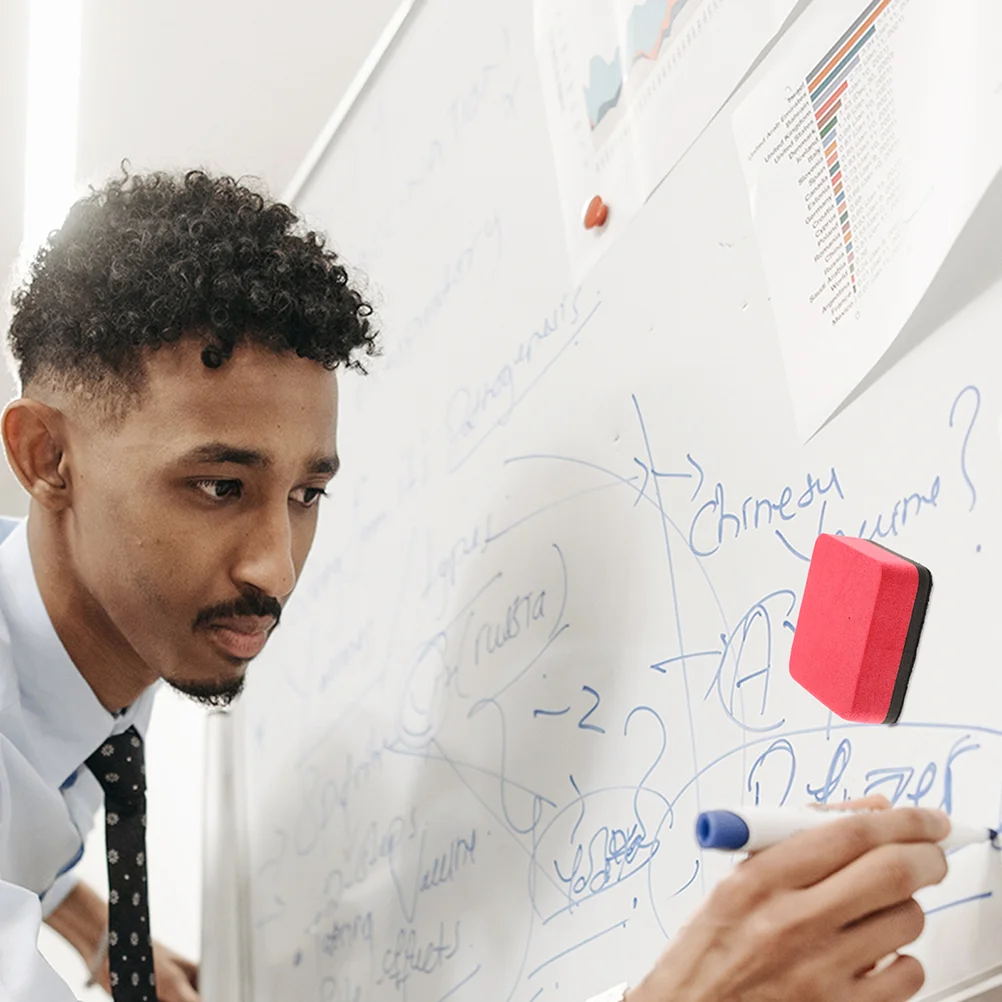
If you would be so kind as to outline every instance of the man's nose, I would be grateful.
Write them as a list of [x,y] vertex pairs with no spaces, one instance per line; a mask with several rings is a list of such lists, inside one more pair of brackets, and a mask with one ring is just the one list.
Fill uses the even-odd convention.
[[296,571],[292,548],[292,528],[287,505],[283,505],[279,511],[277,507],[260,514],[241,543],[234,573],[235,580],[238,585],[251,587],[261,593],[283,599],[291,593],[295,585]]

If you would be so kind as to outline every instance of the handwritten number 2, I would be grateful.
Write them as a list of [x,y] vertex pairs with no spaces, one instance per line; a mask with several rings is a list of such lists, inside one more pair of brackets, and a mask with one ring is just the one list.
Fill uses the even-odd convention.
[[601,698],[596,690],[588,686],[582,686],[582,691],[594,697],[594,703],[581,718],[578,724],[580,729],[591,730],[602,734],[606,733],[604,728],[592,723],[587,722],[600,704]]
[[[601,734],[606,734],[605,728],[589,721],[589,719],[599,707],[601,700],[599,693],[593,688],[589,686],[582,686],[582,691],[594,698],[594,702],[579,720],[578,725],[580,729],[594,731]],[[559,710],[551,710],[538,708],[533,711],[533,717],[543,716],[552,717],[562,716],[570,711],[570,706]]]

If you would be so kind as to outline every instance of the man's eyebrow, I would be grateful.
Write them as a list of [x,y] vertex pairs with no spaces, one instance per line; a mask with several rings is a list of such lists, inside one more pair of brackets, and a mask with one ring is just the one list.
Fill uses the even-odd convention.
[[[270,458],[258,450],[239,447],[217,442],[196,447],[181,456],[178,461],[180,465],[207,464],[230,464],[267,469],[271,464]],[[328,475],[332,477],[337,473],[340,467],[340,458],[336,454],[328,456],[318,456],[307,463],[307,472],[312,475]]]
[[265,468],[270,465],[270,460],[262,453],[256,450],[238,447],[218,442],[196,447],[183,454],[178,461],[180,465],[199,464],[232,464]]
[[308,472],[311,474],[336,476],[341,464],[340,459],[336,454],[331,456],[325,456],[317,457],[308,464]]

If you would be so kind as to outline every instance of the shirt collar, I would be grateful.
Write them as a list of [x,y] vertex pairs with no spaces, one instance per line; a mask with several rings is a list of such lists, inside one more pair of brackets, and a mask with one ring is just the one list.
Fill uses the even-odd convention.
[[146,732],[155,688],[148,689],[127,710],[115,715],[105,709],[64,648],[45,608],[34,573],[28,545],[27,524],[24,520],[0,543],[0,614],[6,622],[30,748],[25,750],[46,782],[60,787],[109,735],[122,732],[133,724],[142,732]]

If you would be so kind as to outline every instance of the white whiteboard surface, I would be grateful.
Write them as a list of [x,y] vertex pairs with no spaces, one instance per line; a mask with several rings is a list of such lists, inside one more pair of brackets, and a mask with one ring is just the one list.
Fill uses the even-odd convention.
[[[533,59],[531,3],[462,4],[425,0],[297,201],[378,293],[387,351],[368,378],[342,377],[339,474],[305,576],[268,651],[254,666],[239,718],[247,816],[254,997],[376,1002],[579,1001],[614,983],[639,978],[731,863],[696,850],[691,830],[698,807],[756,799],[771,804],[882,791],[902,803],[949,804],[959,818],[997,823],[1002,807],[1002,678],[996,667],[1002,486],[998,432],[1002,290],[994,286],[959,313],[953,300],[988,284],[984,255],[947,266],[950,281],[927,302],[902,342],[912,348],[805,447],[798,442],[727,111],[712,125],[582,287],[568,285],[557,191]],[[785,669],[811,545],[818,530],[870,535],[932,568],[935,589],[902,724],[892,729],[842,725],[790,681]],[[932,995],[1002,963],[1002,868],[999,853],[975,846],[953,857],[949,881],[922,899],[930,914],[922,945]]]

